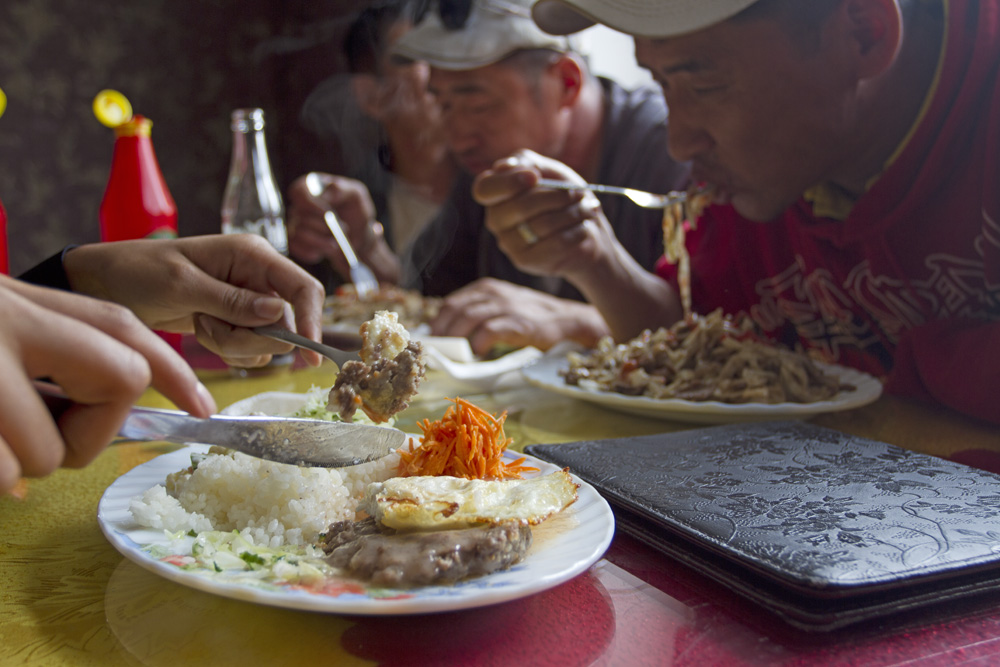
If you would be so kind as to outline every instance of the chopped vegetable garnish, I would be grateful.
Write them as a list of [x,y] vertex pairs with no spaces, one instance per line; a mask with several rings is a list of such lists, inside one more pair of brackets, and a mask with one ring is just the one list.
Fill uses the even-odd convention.
[[506,418],[506,411],[499,418],[492,415],[462,398],[454,398],[442,419],[431,422],[425,419],[419,426],[423,432],[420,446],[415,449],[410,445],[409,450],[402,450],[398,470],[399,476],[444,475],[473,479],[519,479],[524,472],[534,472],[539,469],[523,465],[524,457],[509,463],[502,462],[503,453],[513,440],[504,435],[503,424]]

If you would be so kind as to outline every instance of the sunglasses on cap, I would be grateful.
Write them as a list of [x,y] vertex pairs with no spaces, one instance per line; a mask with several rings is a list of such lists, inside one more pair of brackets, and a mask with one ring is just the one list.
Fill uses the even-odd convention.
[[[473,5],[476,0],[417,0],[414,4],[413,23],[417,24],[422,21],[432,4],[436,4],[437,12],[444,27],[449,30],[459,30],[465,27],[471,13]],[[530,18],[530,9],[502,0],[479,0],[479,9],[493,12]]]
[[419,0],[414,3],[413,20],[414,24],[418,24],[423,20],[431,5],[435,3],[442,25],[449,30],[458,30],[463,28],[468,20],[472,8],[473,0]]

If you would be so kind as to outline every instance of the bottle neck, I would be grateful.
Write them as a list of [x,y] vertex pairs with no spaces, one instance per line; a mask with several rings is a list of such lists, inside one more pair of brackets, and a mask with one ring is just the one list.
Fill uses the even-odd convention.
[[228,180],[221,210],[222,218],[222,229],[224,233],[250,233],[263,236],[280,251],[287,254],[287,233],[284,222],[284,207],[279,190],[271,169],[262,122],[257,123],[233,115],[233,149]]

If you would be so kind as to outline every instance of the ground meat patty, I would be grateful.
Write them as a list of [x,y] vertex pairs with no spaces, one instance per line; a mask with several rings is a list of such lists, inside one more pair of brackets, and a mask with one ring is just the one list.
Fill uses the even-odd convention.
[[350,422],[359,406],[376,422],[383,422],[407,407],[411,398],[416,394],[418,385],[425,373],[420,343],[411,341],[394,359],[379,359],[369,365],[359,361],[349,361],[342,366],[328,398],[328,409],[339,413],[344,421]]
[[380,526],[372,517],[359,521],[342,521],[333,523],[325,532],[321,534],[317,546],[329,554],[341,545],[350,543],[363,536],[384,534],[385,535],[392,534],[396,531]]
[[341,522],[333,525],[323,536],[321,545],[328,554],[327,562],[355,576],[381,586],[402,587],[450,583],[508,568],[522,559],[532,540],[530,525],[516,521],[509,521],[490,526],[456,530],[391,534],[381,532],[375,522],[371,519],[361,522]]

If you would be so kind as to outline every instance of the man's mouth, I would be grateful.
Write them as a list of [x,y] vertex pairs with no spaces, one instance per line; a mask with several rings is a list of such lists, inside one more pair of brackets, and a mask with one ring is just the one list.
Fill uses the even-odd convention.
[[717,173],[712,173],[708,170],[700,169],[696,167],[692,173],[692,182],[696,183],[701,188],[711,192],[713,203],[720,204],[725,204],[730,202],[733,194],[733,189],[726,179],[722,177]]
[[491,167],[492,163],[485,161],[477,155],[459,155],[458,160],[464,169],[475,175],[480,173]]

